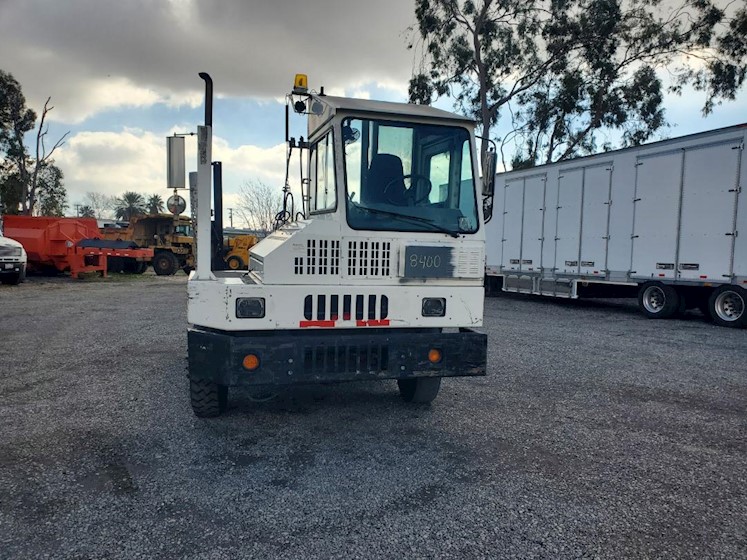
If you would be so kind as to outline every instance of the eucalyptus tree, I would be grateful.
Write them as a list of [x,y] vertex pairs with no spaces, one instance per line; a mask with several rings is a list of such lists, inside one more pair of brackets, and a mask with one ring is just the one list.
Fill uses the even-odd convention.
[[452,95],[459,109],[479,120],[485,137],[504,114],[510,118],[512,131],[503,141],[519,146],[512,162],[518,166],[558,161],[611,146],[599,142],[611,132],[620,137],[623,145],[640,144],[666,125],[663,104],[665,91],[681,93],[687,85],[703,93],[702,112],[709,113],[717,103],[735,98],[747,75],[747,11],[744,0],[556,0],[416,0],[417,33],[411,45],[421,53],[418,65],[410,82],[410,102],[429,103],[438,96]]

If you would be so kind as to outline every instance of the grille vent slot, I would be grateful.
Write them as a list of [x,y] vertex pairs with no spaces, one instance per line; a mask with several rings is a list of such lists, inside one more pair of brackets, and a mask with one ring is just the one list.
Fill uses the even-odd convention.
[[303,315],[306,320],[326,321],[349,320],[383,320],[388,318],[388,297],[384,295],[378,296],[374,294],[365,295],[361,294],[353,295],[348,294],[340,296],[336,294],[329,295],[319,294],[315,296],[307,295],[304,299],[304,306]]
[[306,255],[294,258],[294,274],[299,275],[340,275],[340,240],[313,239],[307,240]]
[[348,276],[386,277],[391,275],[391,242],[385,241],[348,241]]
[[385,372],[388,370],[389,363],[388,346],[384,344],[371,344],[369,345],[325,345],[305,346],[304,351],[304,369],[306,373],[316,374],[327,373]]

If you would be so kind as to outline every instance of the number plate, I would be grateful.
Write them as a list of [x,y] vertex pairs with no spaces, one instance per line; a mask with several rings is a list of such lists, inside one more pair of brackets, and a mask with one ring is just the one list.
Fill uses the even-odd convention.
[[15,266],[11,263],[6,263],[5,265],[5,269],[11,269]]
[[405,250],[404,277],[409,278],[436,278],[453,277],[454,271],[454,267],[452,263],[452,255],[453,249],[449,247],[419,246],[407,246]]

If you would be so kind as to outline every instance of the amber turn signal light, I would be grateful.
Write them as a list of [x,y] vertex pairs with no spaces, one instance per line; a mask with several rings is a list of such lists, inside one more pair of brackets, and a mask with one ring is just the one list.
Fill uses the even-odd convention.
[[252,371],[258,368],[260,364],[260,361],[258,356],[254,354],[249,354],[244,357],[242,363],[243,367],[248,370]]
[[428,360],[432,363],[439,363],[442,359],[442,352],[438,349],[433,348],[429,350],[428,356]]

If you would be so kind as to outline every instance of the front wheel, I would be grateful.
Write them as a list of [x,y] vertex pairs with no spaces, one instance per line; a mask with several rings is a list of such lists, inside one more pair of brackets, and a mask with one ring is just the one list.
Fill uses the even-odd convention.
[[437,397],[441,383],[441,377],[425,377],[427,378],[405,379],[397,381],[401,397],[405,402],[414,403],[430,403]]
[[736,328],[742,328],[747,326],[747,291],[738,286],[725,285],[718,288],[711,293],[708,304],[708,309],[714,323],[720,326]]
[[231,255],[226,261],[229,269],[232,270],[241,270],[247,268],[241,257],[235,255]]
[[156,274],[160,276],[169,276],[175,274],[179,267],[179,261],[173,253],[165,251],[160,251],[154,257],[152,263],[153,268]]
[[646,317],[654,319],[658,319],[669,318],[679,311],[680,307],[680,297],[676,290],[671,286],[663,284],[659,282],[648,282],[642,285],[638,294],[638,299],[639,307]]
[[226,411],[228,399],[228,387],[208,380],[198,379],[190,379],[190,402],[195,415],[201,418],[209,418],[216,417]]

